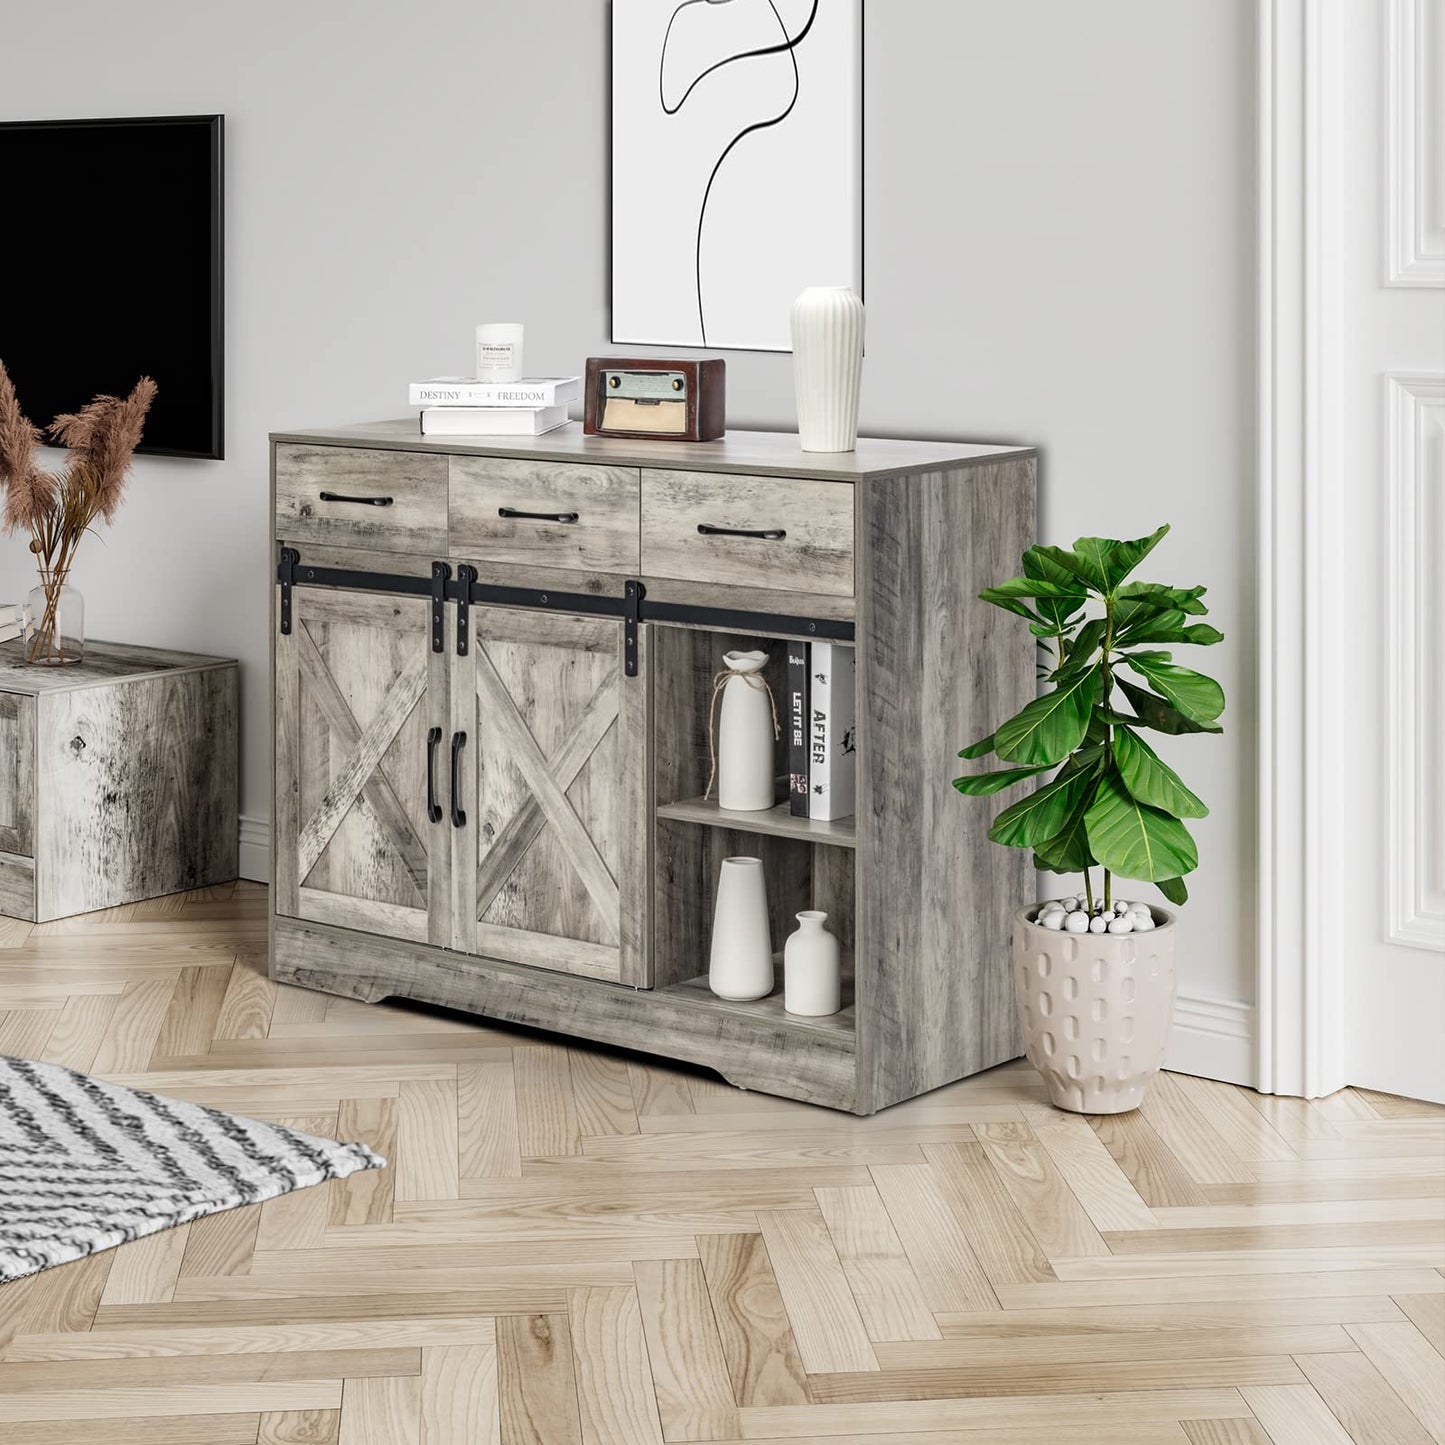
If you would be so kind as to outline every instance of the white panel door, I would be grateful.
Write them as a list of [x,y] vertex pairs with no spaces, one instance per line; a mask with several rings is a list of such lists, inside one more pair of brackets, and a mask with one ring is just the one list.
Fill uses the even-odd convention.
[[1343,629],[1334,653],[1344,686],[1331,689],[1344,706],[1338,817],[1344,939],[1344,1047],[1350,1083],[1445,1102],[1445,506],[1445,0],[1381,0],[1345,6],[1342,195],[1340,427],[1344,520],[1336,567]]

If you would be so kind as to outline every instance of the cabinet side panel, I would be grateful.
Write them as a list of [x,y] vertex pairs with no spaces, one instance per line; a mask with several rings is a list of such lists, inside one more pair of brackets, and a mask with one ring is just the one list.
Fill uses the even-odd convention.
[[36,829],[37,916],[41,921],[235,879],[237,868],[237,669],[225,666],[46,695],[38,700],[36,731],[36,789],[42,803]]
[[34,778],[34,698],[16,693],[0,693],[0,852],[29,857],[32,852],[33,840]]
[[1034,894],[1029,855],[994,845],[985,836],[993,809],[958,795],[950,782],[961,771],[957,753],[1035,695],[1031,642],[1020,622],[976,599],[979,590],[1017,572],[1020,554],[1035,538],[1035,461],[1029,458],[864,482],[860,487],[859,744],[857,949],[859,1112],[869,1112],[1010,1059],[1020,1052],[1009,973],[1011,910]]

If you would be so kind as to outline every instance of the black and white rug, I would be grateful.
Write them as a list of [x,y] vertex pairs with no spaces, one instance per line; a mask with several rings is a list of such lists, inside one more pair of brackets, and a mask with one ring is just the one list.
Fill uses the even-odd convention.
[[367,1169],[384,1167],[385,1161],[361,1144],[337,1142],[100,1081],[57,1066],[0,1056],[0,1282],[12,1280],[205,1216]]

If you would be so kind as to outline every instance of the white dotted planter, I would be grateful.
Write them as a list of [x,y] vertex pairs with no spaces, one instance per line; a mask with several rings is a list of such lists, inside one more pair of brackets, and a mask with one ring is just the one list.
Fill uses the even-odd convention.
[[1176,931],[1174,915],[1159,907],[1151,910],[1157,927],[1148,932],[1123,934],[1065,932],[1047,929],[1034,922],[1037,905],[1016,912],[1013,949],[1017,999],[1027,1058],[1045,1080],[1055,1106],[1079,1113],[1121,1113],[1140,1107],[1148,1083],[1161,1067],[1172,1016],[1176,980],[1174,959]]

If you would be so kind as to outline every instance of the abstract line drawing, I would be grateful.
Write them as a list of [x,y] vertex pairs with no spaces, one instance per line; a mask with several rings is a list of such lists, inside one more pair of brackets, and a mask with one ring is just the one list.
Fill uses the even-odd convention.
[[861,291],[861,0],[615,0],[613,11],[613,342],[789,350],[787,307],[799,291],[813,284],[847,284]]

